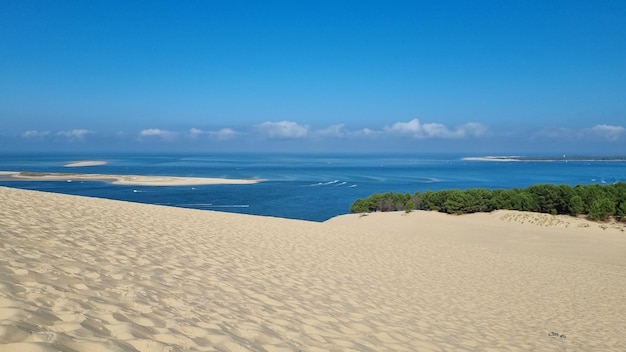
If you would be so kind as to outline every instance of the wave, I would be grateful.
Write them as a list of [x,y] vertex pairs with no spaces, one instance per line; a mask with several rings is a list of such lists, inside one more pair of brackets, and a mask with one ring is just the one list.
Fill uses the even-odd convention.
[[186,203],[182,204],[176,204],[175,206],[179,207],[188,208],[197,208],[195,209],[202,208],[248,208],[251,206],[248,204],[230,204],[220,205],[209,203]]
[[316,184],[312,184],[309,186],[323,186],[335,184],[339,182],[339,180],[335,180],[331,181],[325,182],[314,183]]
[[355,184],[350,184],[346,181],[334,180],[326,182],[320,182],[313,184],[308,185],[311,187],[329,186],[332,185],[336,187],[339,187],[344,186],[349,188],[353,188],[358,186]]
[[224,208],[247,208],[251,206],[247,204],[234,204],[232,205],[211,205],[206,207]]
[[437,183],[443,181],[441,180],[436,178],[422,177],[423,178],[419,178],[415,179],[416,182],[421,183]]

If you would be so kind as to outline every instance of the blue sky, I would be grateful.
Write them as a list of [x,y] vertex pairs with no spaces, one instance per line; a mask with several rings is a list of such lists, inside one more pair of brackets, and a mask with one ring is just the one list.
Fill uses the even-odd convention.
[[380,151],[498,153],[579,153],[626,154],[626,1],[165,1],[52,1],[2,0],[0,8],[0,151],[76,150],[95,151],[135,150],[140,151]]

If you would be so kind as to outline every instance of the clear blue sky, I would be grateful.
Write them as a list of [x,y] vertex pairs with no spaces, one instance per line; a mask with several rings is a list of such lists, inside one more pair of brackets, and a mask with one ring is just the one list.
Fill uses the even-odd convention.
[[499,153],[532,152],[626,154],[626,1],[252,1],[93,1],[1,0],[0,9],[0,150],[63,150],[316,151],[375,151]]

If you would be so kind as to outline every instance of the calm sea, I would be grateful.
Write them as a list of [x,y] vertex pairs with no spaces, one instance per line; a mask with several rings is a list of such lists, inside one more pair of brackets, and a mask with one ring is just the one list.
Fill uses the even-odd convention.
[[[319,221],[323,221],[340,214],[348,213],[349,207],[354,200],[379,192],[410,192],[457,188],[462,189],[479,187],[492,189],[522,187],[537,183],[580,184],[626,182],[626,161],[580,160],[574,161],[556,157],[550,161],[526,161],[504,162],[464,160],[465,155],[403,155],[307,154],[298,155],[292,154],[136,155],[132,154],[92,155],[58,154],[52,155],[0,154],[0,171],[69,172],[108,174],[157,175],[232,178],[260,178],[268,181],[250,185],[173,186],[160,187],[111,185],[105,182],[21,181],[0,180],[0,186],[4,186],[154,204]],[[107,160],[106,165],[67,169],[63,164],[82,160]]]

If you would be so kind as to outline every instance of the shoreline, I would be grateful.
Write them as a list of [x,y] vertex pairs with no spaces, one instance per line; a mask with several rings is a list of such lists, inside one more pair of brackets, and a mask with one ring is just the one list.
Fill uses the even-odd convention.
[[626,161],[626,158],[622,157],[600,157],[578,156],[574,155],[568,157],[564,155],[563,157],[535,156],[516,156],[489,156],[467,157],[462,157],[461,160],[468,161],[481,161],[504,162],[566,162],[570,161],[575,162],[622,162]]
[[70,168],[73,167],[81,167],[98,166],[105,165],[109,163],[107,161],[89,160],[82,160],[84,161],[79,161],[67,163],[62,166]]
[[522,161],[516,156],[483,156],[481,157],[464,157],[460,160],[469,161],[485,161],[504,162],[515,162]]
[[265,181],[261,179],[238,179],[216,178],[194,177],[162,176],[119,175],[101,174],[58,173],[20,172],[4,172],[0,172],[4,180],[23,181],[64,181],[68,182],[79,181],[100,181],[118,185],[155,186],[184,186],[207,185],[237,185],[254,184]]

